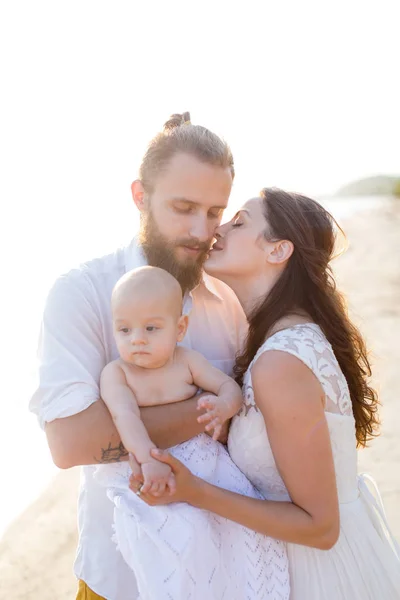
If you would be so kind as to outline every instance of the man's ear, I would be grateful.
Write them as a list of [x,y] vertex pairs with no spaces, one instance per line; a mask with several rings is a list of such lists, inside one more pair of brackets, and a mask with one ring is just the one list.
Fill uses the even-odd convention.
[[136,206],[141,213],[145,209],[145,192],[141,180],[135,180],[131,185],[131,189],[133,200]]
[[184,339],[188,326],[188,321],[189,323],[188,317],[187,315],[183,315],[179,318],[178,325],[178,330],[177,341],[180,342]]
[[292,255],[294,250],[294,246],[292,242],[287,240],[280,240],[276,242],[275,241],[273,251],[269,252],[268,259],[269,262],[275,264],[281,264],[286,262]]

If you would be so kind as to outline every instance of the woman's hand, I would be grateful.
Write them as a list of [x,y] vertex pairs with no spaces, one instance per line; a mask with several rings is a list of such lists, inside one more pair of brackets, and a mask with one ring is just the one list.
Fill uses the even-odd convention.
[[[167,452],[155,448],[151,453],[154,458],[170,466],[175,478],[175,490],[166,490],[164,494],[160,496],[155,496],[149,493],[144,493],[138,494],[141,500],[152,506],[169,504],[176,502],[186,502],[193,505],[200,489],[201,481],[191,473],[192,472],[177,459]],[[139,491],[143,481],[142,475],[134,472],[130,478],[130,488],[135,494]]]

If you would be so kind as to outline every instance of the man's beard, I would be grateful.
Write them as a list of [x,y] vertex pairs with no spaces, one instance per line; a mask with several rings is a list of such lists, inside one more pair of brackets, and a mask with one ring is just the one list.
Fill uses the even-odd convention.
[[[139,236],[139,242],[143,249],[149,265],[158,267],[165,270],[175,277],[182,287],[183,292],[192,290],[199,284],[202,279],[202,275],[203,265],[206,259],[211,243],[202,243],[193,238],[181,239],[171,242],[161,234],[150,209],[145,213],[141,213],[141,218]],[[195,247],[200,249],[199,255],[193,260],[189,259],[186,263],[178,260],[175,256],[176,248],[180,246]]]

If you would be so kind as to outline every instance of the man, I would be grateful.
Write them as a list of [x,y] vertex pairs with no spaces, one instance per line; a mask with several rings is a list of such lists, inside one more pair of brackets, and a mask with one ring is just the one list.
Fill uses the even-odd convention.
[[[177,278],[185,292],[184,311],[190,315],[190,325],[183,344],[200,352],[217,367],[228,373],[232,371],[235,355],[244,332],[245,319],[236,297],[223,283],[202,274],[202,266],[229,198],[234,175],[233,160],[228,146],[217,136],[203,127],[191,125],[187,114],[173,116],[150,144],[142,162],[138,180],[132,184],[133,199],[141,214],[139,235],[128,247],[117,250],[114,254],[94,260],[58,279],[49,295],[43,318],[40,349],[40,384],[31,401],[31,409],[36,412],[45,431],[54,462],[61,469],[82,464],[83,472],[78,511],[79,543],[74,570],[79,580],[78,599],[136,600],[137,596],[134,578],[112,541],[113,506],[100,486],[93,480],[94,464],[126,460],[127,455],[109,413],[99,395],[99,378],[103,367],[117,356],[112,328],[110,302],[113,286],[124,273],[141,265],[148,264],[164,268]],[[141,415],[152,439],[159,447],[166,448],[190,439],[203,429],[197,422],[196,399],[175,404],[142,409]]]

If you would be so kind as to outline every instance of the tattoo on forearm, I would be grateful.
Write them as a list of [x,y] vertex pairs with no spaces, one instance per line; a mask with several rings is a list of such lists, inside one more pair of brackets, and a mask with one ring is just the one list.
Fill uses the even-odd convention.
[[111,442],[106,449],[101,448],[101,456],[100,460],[95,457],[96,462],[102,464],[112,463],[116,462],[120,462],[122,458],[128,456],[128,453],[124,446],[122,442],[116,447],[111,447]]

